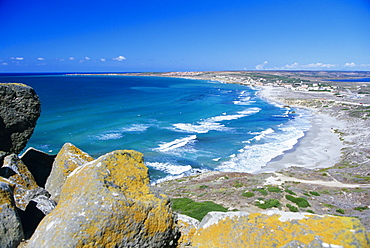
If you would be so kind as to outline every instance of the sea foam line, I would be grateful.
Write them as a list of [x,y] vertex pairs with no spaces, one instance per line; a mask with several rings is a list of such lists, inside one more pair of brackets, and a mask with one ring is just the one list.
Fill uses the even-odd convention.
[[161,152],[164,152],[176,149],[184,146],[196,140],[197,136],[195,135],[191,135],[184,138],[178,139],[176,139],[173,141],[165,143],[159,145],[159,147],[155,149]]

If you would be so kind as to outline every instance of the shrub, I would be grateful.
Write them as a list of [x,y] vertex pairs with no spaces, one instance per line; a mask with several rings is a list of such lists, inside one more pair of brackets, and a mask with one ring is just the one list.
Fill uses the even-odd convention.
[[321,195],[317,192],[313,191],[309,191],[310,194],[315,196],[319,196]]
[[368,207],[355,207],[354,210],[361,211],[368,209]]
[[278,187],[274,186],[270,186],[266,188],[268,189],[267,190],[270,192],[273,192],[280,193],[283,191]]
[[345,214],[345,211],[342,209],[336,209],[336,213],[337,212],[341,214]]
[[298,208],[290,204],[285,205],[288,207],[291,212],[298,212],[299,211]]
[[263,195],[265,196],[269,194],[268,193],[265,189],[259,188],[254,188],[256,189],[252,189],[252,191],[257,191]]
[[296,193],[291,190],[287,189],[285,189],[285,193],[286,191],[287,193],[292,195],[296,195]]
[[308,201],[304,198],[298,197],[297,198],[291,195],[287,195],[285,196],[287,200],[291,201],[297,204],[298,207],[303,208],[309,207],[311,206]]
[[242,187],[244,184],[236,180],[233,185],[233,187],[238,188]]
[[305,210],[309,213],[315,214],[316,213],[312,210],[308,209],[309,210]]
[[276,199],[268,199],[263,203],[256,202],[255,205],[262,209],[272,208],[273,207],[277,207],[281,206],[281,203]]
[[225,208],[221,205],[215,203],[211,201],[199,202],[195,202],[192,200],[188,198],[173,198],[175,199],[171,199],[172,205],[172,209],[182,214],[189,216],[198,220],[201,221],[203,218],[208,212],[215,211],[227,212],[227,208]]
[[205,189],[209,187],[210,186],[204,185],[200,185],[199,188],[201,189]]
[[255,194],[252,192],[246,192],[242,193],[242,196],[248,197],[249,198],[254,196]]

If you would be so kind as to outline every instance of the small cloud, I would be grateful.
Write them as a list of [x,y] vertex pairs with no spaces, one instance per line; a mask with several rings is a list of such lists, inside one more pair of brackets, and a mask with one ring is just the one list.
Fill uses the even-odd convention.
[[333,64],[317,63],[313,63],[302,65],[296,62],[290,65],[288,64],[282,67],[276,67],[272,69],[283,70],[307,70],[327,69],[336,67],[339,65]]
[[40,57],[36,60],[41,61],[46,60],[44,58]]
[[85,57],[85,61],[86,59],[87,61],[91,59],[89,57]]
[[6,66],[7,65],[9,64],[7,63],[2,63],[2,65]]
[[112,60],[118,61],[122,61],[127,59],[123,56],[119,56],[115,58],[112,58]]
[[100,58],[101,61],[104,62],[107,60],[104,58]]
[[355,67],[359,67],[363,68],[366,67],[370,67],[370,64],[357,64],[353,62],[349,63],[345,63],[344,66],[345,67],[352,67],[350,68]]
[[17,57],[14,59],[20,61],[23,60],[25,59],[22,57]]
[[74,57],[70,57],[69,60],[75,60],[75,58]]
[[264,70],[265,65],[269,64],[268,63],[268,61],[264,61],[263,63],[256,66],[255,68],[258,70]]

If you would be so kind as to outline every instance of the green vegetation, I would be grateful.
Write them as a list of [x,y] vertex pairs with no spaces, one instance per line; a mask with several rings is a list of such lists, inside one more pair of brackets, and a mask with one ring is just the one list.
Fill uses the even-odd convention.
[[309,210],[305,210],[309,213],[315,214],[316,213],[312,210],[308,209]]
[[355,207],[354,210],[361,211],[369,209],[369,208],[365,206],[366,207]]
[[233,187],[238,188],[245,186],[244,185],[244,184],[236,180],[233,184]]
[[310,194],[315,196],[319,196],[321,195],[317,192],[313,191],[309,191]]
[[254,196],[255,194],[252,192],[244,192],[243,191],[242,196],[248,197],[249,198]]
[[192,200],[188,198],[175,198],[171,200],[172,204],[172,209],[175,211],[185,215],[189,216],[198,220],[201,221],[203,218],[208,212],[215,211],[227,212],[228,210],[221,205],[215,203],[211,201],[199,202],[195,202]]
[[288,207],[291,212],[298,212],[299,211],[298,208],[290,204],[285,205]]
[[277,207],[281,206],[281,203],[276,199],[266,199],[268,200],[264,200],[264,203],[256,202],[255,205],[262,209],[273,208],[273,207]]
[[342,209],[336,209],[336,213],[337,212],[341,214],[345,214],[345,211]]
[[285,195],[286,199],[292,202],[297,204],[298,207],[303,208],[309,207],[311,206],[308,201],[304,198],[299,197],[295,197],[291,195]]
[[201,189],[205,189],[209,187],[210,186],[204,185],[200,185],[199,188]]
[[268,186],[267,189],[267,191],[271,192],[280,193],[283,191],[278,187],[276,186]]
[[323,206],[331,208],[332,208],[336,207],[330,204],[325,204],[324,202]]
[[286,191],[287,193],[292,195],[296,195],[296,193],[291,190],[287,189],[285,189],[285,193]]
[[259,188],[254,188],[256,189],[252,189],[252,191],[257,191],[263,195],[266,196],[268,195],[268,193],[265,189]]

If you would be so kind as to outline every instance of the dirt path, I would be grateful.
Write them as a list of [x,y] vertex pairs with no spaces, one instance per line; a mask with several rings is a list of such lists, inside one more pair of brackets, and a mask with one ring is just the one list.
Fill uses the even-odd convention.
[[273,175],[267,178],[264,184],[267,185],[281,185],[285,182],[297,182],[301,183],[318,185],[330,187],[351,188],[370,188],[370,184],[348,184],[342,183],[334,179],[334,181],[311,180],[305,180],[292,177],[290,177],[277,173],[273,173]]

